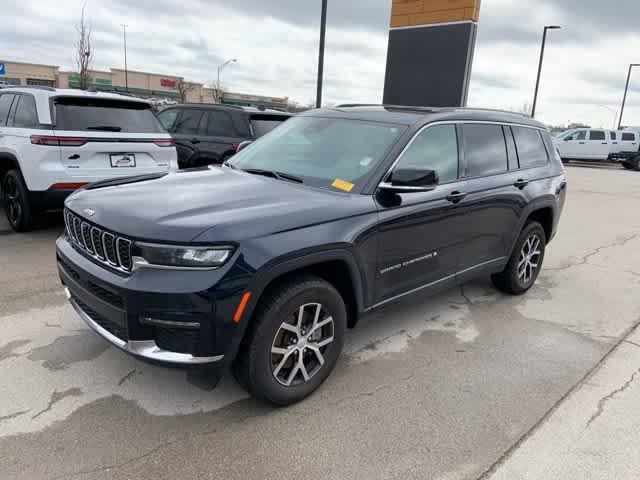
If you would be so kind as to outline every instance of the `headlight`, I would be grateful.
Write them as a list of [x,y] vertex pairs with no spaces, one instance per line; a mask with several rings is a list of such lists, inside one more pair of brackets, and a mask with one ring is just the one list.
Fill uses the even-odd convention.
[[222,266],[229,258],[232,255],[233,247],[227,246],[212,246],[208,247],[194,246],[180,246],[140,243],[136,243],[133,258],[133,265],[134,269],[143,268],[166,268],[189,269],[213,269]]

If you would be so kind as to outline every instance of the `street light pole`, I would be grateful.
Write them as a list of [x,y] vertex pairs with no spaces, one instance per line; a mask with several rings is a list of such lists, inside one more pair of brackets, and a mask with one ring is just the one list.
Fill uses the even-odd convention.
[[326,29],[327,9],[327,4],[328,0],[322,0],[321,25],[319,50],[318,73],[317,87],[316,108],[321,108],[322,102],[323,80],[324,60]]
[[221,104],[221,99],[220,90],[221,86],[220,81],[220,74],[223,69],[228,65],[231,63],[233,63],[237,62],[237,58],[233,58],[228,60],[222,64],[218,66],[217,71],[216,95],[216,101]]
[[625,89],[621,108],[620,113],[618,128],[619,131],[622,127],[622,123],[623,117],[626,101],[632,70],[633,67],[639,67],[640,65],[640,64],[630,64],[629,66]]
[[126,24],[120,24],[123,28],[124,48],[124,56],[125,78],[125,86],[127,93],[129,92],[128,87],[128,76],[127,57],[127,53],[126,32],[126,28],[129,26]]
[[614,113],[613,128],[615,131],[616,127],[616,123],[618,116],[618,111],[608,106],[599,104],[598,106],[605,109],[609,110],[612,113]]
[[544,56],[546,42],[547,32],[549,30],[561,29],[562,27],[554,25],[549,26],[544,27],[543,37],[540,55],[537,78],[531,115],[533,119],[535,117],[537,102],[542,67]]

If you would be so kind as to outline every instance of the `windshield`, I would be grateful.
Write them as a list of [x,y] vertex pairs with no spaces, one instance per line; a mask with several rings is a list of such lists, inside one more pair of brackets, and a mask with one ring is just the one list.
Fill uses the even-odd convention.
[[286,122],[234,156],[230,163],[233,167],[245,170],[250,169],[267,170],[295,176],[303,180],[305,184],[342,191],[350,191],[362,185],[368,173],[383,159],[405,129],[403,126],[365,122],[356,120],[310,117],[295,117]]
[[165,131],[153,113],[151,106],[146,103],[114,100],[76,98],[62,97],[55,100],[56,130],[121,132],[126,133],[161,133]]

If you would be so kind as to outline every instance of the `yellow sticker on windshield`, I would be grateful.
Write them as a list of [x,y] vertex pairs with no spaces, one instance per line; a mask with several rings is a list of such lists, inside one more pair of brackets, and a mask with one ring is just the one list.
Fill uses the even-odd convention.
[[337,178],[333,181],[332,185],[333,187],[344,191],[349,192],[353,189],[354,185],[348,181]]

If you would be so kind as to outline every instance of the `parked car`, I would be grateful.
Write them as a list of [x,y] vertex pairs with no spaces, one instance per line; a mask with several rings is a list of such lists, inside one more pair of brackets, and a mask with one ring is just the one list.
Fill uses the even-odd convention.
[[126,352],[142,358],[177,365],[207,365],[216,381],[229,366],[252,395],[283,406],[300,400],[316,390],[334,368],[345,340],[345,330],[356,325],[361,315],[413,293],[418,298],[488,274],[499,289],[518,296],[532,287],[542,267],[545,251],[556,232],[566,195],[564,168],[543,125],[524,116],[502,112],[456,108],[426,109],[403,107],[338,107],[305,112],[248,146],[222,166],[173,172],[138,182],[123,180],[91,185],[71,195],[65,203],[66,232],[57,239],[58,270],[67,295],[80,317],[99,335]]
[[279,125],[290,117],[289,113],[272,110],[212,104],[185,104],[164,109],[157,115],[161,122],[174,138],[176,143],[180,168],[187,168],[222,163],[233,155],[241,142],[253,140],[262,136]]
[[565,162],[575,160],[606,162],[619,162],[626,168],[640,170],[640,133],[628,130],[620,131],[581,128],[568,131],[559,137],[554,139],[554,143],[561,157]]
[[177,169],[177,156],[173,141],[154,116],[148,103],[134,98],[120,95],[43,87],[13,87],[0,90],[0,179],[7,217],[13,229],[20,232],[32,228],[34,215],[43,210],[62,208],[64,200],[71,192],[87,183],[110,178],[166,172],[172,167]]

